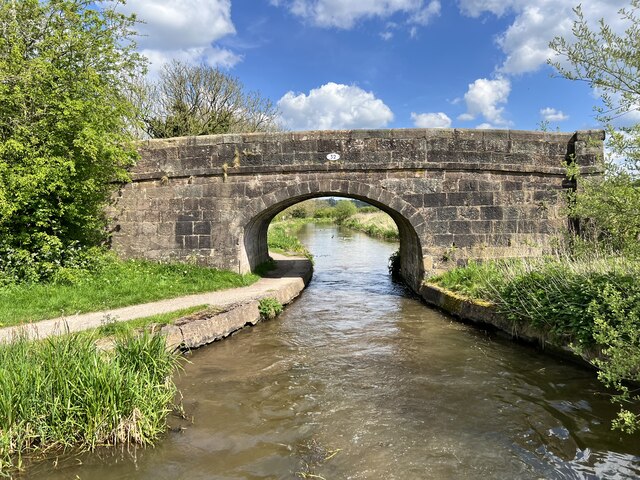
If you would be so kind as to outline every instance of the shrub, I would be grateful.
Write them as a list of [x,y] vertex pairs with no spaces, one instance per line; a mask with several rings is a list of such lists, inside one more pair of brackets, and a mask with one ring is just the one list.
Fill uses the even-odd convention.
[[278,315],[283,311],[283,306],[277,299],[270,297],[266,297],[259,300],[259,304],[258,308],[260,315],[263,320],[270,320],[274,318]]
[[334,208],[336,222],[340,224],[348,218],[356,213],[357,209],[354,203],[350,200],[339,200]]

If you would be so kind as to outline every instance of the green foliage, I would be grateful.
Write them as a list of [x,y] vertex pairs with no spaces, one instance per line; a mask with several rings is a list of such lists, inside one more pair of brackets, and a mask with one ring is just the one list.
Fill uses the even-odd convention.
[[376,213],[380,211],[377,207],[371,206],[364,206],[358,208],[358,213]]
[[[624,33],[619,34],[601,19],[596,29],[592,29],[585,20],[580,5],[574,10],[577,17],[573,25],[573,39],[555,38],[550,46],[560,57],[561,61],[551,62],[565,78],[586,82],[600,94],[603,105],[596,107],[597,118],[608,130],[608,145],[613,157],[608,160],[605,178],[594,180],[580,179],[581,190],[576,193],[571,212],[575,218],[581,219],[582,233],[588,239],[573,242],[574,254],[588,247],[597,251],[624,255],[636,264],[631,274],[607,272],[594,274],[584,284],[571,286],[572,302],[587,301],[585,317],[572,320],[581,324],[579,338],[590,335],[602,350],[603,358],[595,361],[600,370],[600,377],[606,385],[617,388],[620,393],[614,400],[623,405],[631,403],[632,397],[624,383],[627,379],[639,381],[640,361],[638,333],[640,329],[640,296],[638,292],[638,260],[640,256],[640,125],[627,120],[628,113],[637,111],[640,104],[640,0],[630,0],[628,7],[620,9],[617,25],[625,28]],[[614,426],[630,433],[640,428],[640,415],[622,407]],[[577,288],[582,288],[586,293],[578,295]]]
[[439,275],[430,278],[429,282],[434,283],[452,291],[458,292],[470,298],[495,301],[497,292],[504,288],[508,280],[523,270],[523,262],[516,260],[499,260],[483,262],[478,262],[471,260],[466,266],[451,269]]
[[640,258],[640,179],[636,178],[629,172],[614,164],[609,164],[606,177],[599,179],[580,178],[581,189],[575,196],[571,211],[572,216],[581,220],[581,247],[589,249],[625,255],[636,258]]
[[640,290],[636,286],[640,280],[640,268],[631,264],[623,265],[607,262],[601,265],[573,265],[567,262],[547,262],[532,270],[526,271],[509,281],[498,293],[499,310],[514,322],[527,322],[550,335],[554,342],[561,345],[575,344],[580,348],[591,348],[597,345],[594,335],[595,315],[591,305],[598,304],[602,313],[612,312],[614,307],[608,304],[612,297],[605,292],[619,292],[632,297],[636,295],[640,301]]
[[599,377],[606,386],[616,388],[619,393],[613,400],[624,406],[613,426],[630,433],[640,428],[640,412],[633,413],[633,409],[638,410],[639,397],[629,391],[626,381],[640,382],[640,266],[637,261],[621,258],[583,258],[576,260],[564,258],[486,262],[481,264],[470,262],[468,266],[452,270],[429,281],[471,297],[492,301],[498,310],[515,324],[531,325],[544,334],[553,345],[571,346],[577,351],[602,352],[592,361],[599,370]]
[[400,251],[399,249],[394,252],[390,255],[388,262],[388,270],[390,275],[395,278],[399,278],[401,274],[401,260]]
[[328,207],[324,207],[316,209],[313,214],[313,218],[321,219],[325,219],[334,218],[335,214],[335,209],[332,207],[330,207],[326,206]]
[[283,311],[283,306],[277,299],[270,297],[266,297],[259,300],[259,304],[258,308],[260,315],[263,320],[270,320],[274,318],[278,315]]
[[297,205],[295,206],[290,208],[289,211],[292,218],[306,218],[308,215],[307,209],[302,205]]
[[357,212],[357,208],[354,203],[350,200],[339,200],[334,208],[334,217],[337,223],[340,224],[353,215]]
[[50,278],[57,269],[75,263],[76,255],[67,251],[81,245],[91,245],[103,240],[105,223],[103,208],[113,189],[112,181],[126,180],[126,168],[136,157],[127,128],[137,113],[125,95],[131,78],[145,67],[131,40],[134,19],[118,13],[111,1],[75,0],[21,0],[1,2],[0,7],[0,136],[0,256],[3,260],[0,268],[8,267],[10,276],[25,276],[30,280]]
[[102,258],[100,267],[92,272],[74,270],[63,282],[51,283],[8,285],[0,289],[0,325],[8,326],[66,315],[114,308],[195,293],[245,286],[253,283],[258,279],[258,275],[239,275],[235,273],[195,265],[172,263],[163,264],[138,260],[121,261],[112,255],[107,255]]
[[171,312],[163,313],[159,314],[127,321],[120,321],[107,317],[97,329],[98,336],[112,336],[132,334],[137,330],[146,329],[149,327],[158,327],[171,324],[177,320],[192,314],[202,312],[215,312],[216,310],[208,305],[204,304],[186,308]]
[[389,227],[373,223],[363,223],[356,218],[351,217],[342,222],[342,225],[349,228],[363,232],[372,237],[392,241],[399,240],[399,233],[397,227]]
[[283,253],[297,253],[305,256],[310,257],[310,253],[295,235],[295,231],[301,227],[304,223],[285,221],[287,222],[282,222],[272,223],[269,227],[267,240],[269,249],[272,250]]
[[596,180],[580,179],[581,190],[576,194],[575,207],[572,213],[576,218],[589,219],[584,229],[596,246],[635,256],[640,254],[640,137],[640,125],[631,123],[625,119],[628,113],[637,111],[640,100],[640,50],[637,42],[640,37],[639,0],[631,0],[628,7],[620,10],[618,24],[627,26],[623,34],[618,34],[601,19],[597,29],[591,29],[585,20],[580,5],[574,10],[577,16],[573,26],[573,38],[567,39],[558,37],[553,40],[550,46],[564,62],[551,62],[565,78],[586,82],[599,93],[602,99],[602,106],[596,107],[597,119],[608,129],[608,146],[613,156],[607,163],[607,170],[604,179]]
[[[600,299],[591,301],[587,312],[594,318],[593,337],[602,350],[603,357],[595,359],[594,364],[599,368],[598,377],[607,386],[616,389],[619,393],[612,399],[623,406],[613,424],[614,427],[630,434],[640,429],[640,396],[635,389],[633,394],[629,388],[628,379],[640,385],[640,292],[637,286],[631,290],[622,291],[608,284],[600,294]],[[636,413],[630,410],[635,409]]]
[[146,133],[153,138],[161,138],[182,136],[267,131],[274,131],[279,129],[276,121],[277,111],[273,103],[256,92],[246,92],[243,84],[236,78],[216,68],[206,65],[192,65],[175,60],[163,67],[158,82],[144,86],[146,92],[141,101]]
[[72,447],[92,449],[98,446],[134,443],[145,445],[151,444],[166,428],[166,416],[177,389],[169,378],[177,366],[177,356],[166,351],[164,338],[157,335],[124,336],[116,341],[115,350],[108,352],[98,351],[95,344],[95,336],[84,333],[54,337],[34,343],[19,338],[12,344],[0,346],[0,476],[10,476],[14,470],[20,467],[22,455],[46,450],[52,447]]

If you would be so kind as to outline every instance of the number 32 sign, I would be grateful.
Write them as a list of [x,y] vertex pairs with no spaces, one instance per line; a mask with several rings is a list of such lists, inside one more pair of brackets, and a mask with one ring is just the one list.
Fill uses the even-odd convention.
[[326,158],[331,161],[336,161],[340,159],[340,155],[337,153],[331,153],[327,154]]

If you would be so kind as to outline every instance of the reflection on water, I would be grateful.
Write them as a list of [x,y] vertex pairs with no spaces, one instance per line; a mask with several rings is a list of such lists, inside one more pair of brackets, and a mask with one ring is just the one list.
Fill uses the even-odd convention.
[[614,413],[607,396],[591,373],[453,321],[415,300],[403,287],[390,282],[385,262],[396,246],[333,227],[308,227],[302,238],[316,257],[315,277],[306,292],[276,320],[243,331],[228,340],[194,352],[179,381],[189,421],[171,420],[176,428],[153,450],[61,457],[54,471],[49,460],[30,470],[32,478],[80,479],[267,479],[314,478],[337,479],[592,479],[637,478],[640,474],[640,440],[623,436],[608,429]]

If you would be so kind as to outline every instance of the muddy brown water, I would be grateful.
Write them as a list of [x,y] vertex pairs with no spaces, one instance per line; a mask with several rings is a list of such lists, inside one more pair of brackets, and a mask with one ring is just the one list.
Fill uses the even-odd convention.
[[110,480],[115,479],[292,479],[628,479],[640,477],[640,436],[625,436],[609,429],[615,411],[594,373],[453,320],[419,302],[402,286],[392,282],[387,273],[387,258],[397,247],[345,229],[310,225],[300,235],[315,256],[315,276],[309,287],[278,319],[242,331],[227,340],[193,352],[178,381],[189,422],[172,418],[174,429],[152,449],[106,451],[48,459],[29,468],[27,478]]

